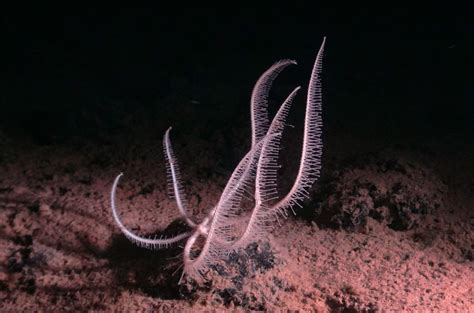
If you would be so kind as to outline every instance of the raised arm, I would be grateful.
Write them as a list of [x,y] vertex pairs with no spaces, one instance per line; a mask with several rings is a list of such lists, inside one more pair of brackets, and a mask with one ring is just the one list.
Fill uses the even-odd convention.
[[170,197],[175,198],[178,209],[182,217],[190,227],[195,227],[196,225],[191,219],[188,214],[186,208],[186,203],[184,195],[184,190],[182,186],[180,173],[178,164],[173,151],[170,140],[169,135],[171,127],[169,127],[166,132],[163,140],[164,152],[166,160],[167,175],[169,192]]

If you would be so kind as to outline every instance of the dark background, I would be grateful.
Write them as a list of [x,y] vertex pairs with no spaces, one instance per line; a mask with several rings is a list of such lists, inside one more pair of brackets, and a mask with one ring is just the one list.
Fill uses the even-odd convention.
[[474,22],[463,8],[386,9],[377,12],[359,8],[346,10],[311,7],[263,8],[189,8],[184,4],[178,10],[162,7],[146,8],[68,9],[56,14],[57,8],[26,8],[4,9],[1,20],[3,60],[0,126],[8,133],[32,135],[38,143],[53,143],[57,140],[67,140],[71,136],[89,136],[93,133],[106,131],[117,120],[141,110],[146,118],[160,118],[160,112],[175,111],[175,115],[198,114],[206,120],[206,116],[230,120],[234,116],[247,117],[250,92],[258,76],[274,62],[282,58],[295,58],[299,65],[286,71],[275,87],[275,98],[282,99],[297,83],[306,86],[314,59],[323,37],[327,36],[323,81],[325,123],[335,127],[358,128],[396,133],[400,131],[437,136],[441,134],[460,133],[471,139],[473,131],[473,72]]

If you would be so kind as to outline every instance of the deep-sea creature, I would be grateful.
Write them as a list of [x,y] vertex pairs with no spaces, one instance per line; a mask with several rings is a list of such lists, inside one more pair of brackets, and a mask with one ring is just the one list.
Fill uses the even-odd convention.
[[[254,87],[251,97],[251,148],[234,170],[223,191],[217,204],[200,223],[195,222],[188,214],[183,188],[180,181],[179,169],[170,141],[170,127],[164,135],[164,150],[167,162],[169,185],[182,218],[193,230],[170,238],[147,238],[136,235],[125,227],[118,215],[115,200],[116,189],[122,173],[116,177],[111,192],[111,204],[114,220],[126,237],[140,246],[157,249],[165,248],[187,238],[183,253],[184,273],[195,279],[202,278],[211,263],[229,252],[243,248],[265,236],[272,227],[276,225],[278,215],[287,216],[287,211],[309,196],[308,191],[318,177],[321,169],[322,141],[322,115],[321,79],[322,61],[325,42],[325,37],[316,57],[309,83],[307,95],[302,150],[298,173],[292,187],[286,196],[277,201],[277,162],[281,137],[290,106],[300,87],[295,88],[283,103],[270,123],[267,110],[269,90],[274,80],[283,69],[297,62],[286,59],[277,62],[261,75]],[[253,208],[247,224],[243,230],[238,230],[235,221],[239,213],[242,197],[249,188],[254,189]],[[199,244],[200,251],[195,250]]]

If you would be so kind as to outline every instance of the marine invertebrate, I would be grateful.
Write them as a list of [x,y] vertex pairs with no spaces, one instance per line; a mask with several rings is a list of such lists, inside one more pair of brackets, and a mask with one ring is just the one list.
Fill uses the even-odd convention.
[[[116,188],[122,174],[116,177],[111,192],[111,206],[114,219],[121,230],[130,240],[141,246],[158,249],[166,247],[187,238],[184,250],[184,273],[194,278],[202,278],[211,263],[226,253],[239,249],[265,236],[276,223],[278,215],[286,216],[288,211],[308,196],[308,190],[319,176],[321,166],[322,144],[322,116],[321,81],[320,77],[325,40],[325,37],[315,60],[308,87],[304,126],[304,132],[301,157],[297,176],[288,194],[279,200],[277,196],[277,162],[281,137],[291,104],[300,87],[295,88],[282,104],[271,123],[267,112],[269,91],[274,80],[282,70],[297,62],[287,59],[278,61],[262,74],[256,83],[251,96],[251,148],[241,160],[233,172],[220,197],[219,201],[203,221],[197,223],[189,216],[182,186],[180,181],[179,168],[170,141],[170,127],[165,133],[163,142],[167,166],[169,185],[183,220],[191,227],[192,231],[169,238],[152,239],[139,236],[127,229],[121,221],[117,212],[115,201]],[[254,204],[247,224],[242,231],[234,223],[239,211],[241,201],[245,191],[254,188]],[[199,240],[203,241],[198,252],[193,251]]]

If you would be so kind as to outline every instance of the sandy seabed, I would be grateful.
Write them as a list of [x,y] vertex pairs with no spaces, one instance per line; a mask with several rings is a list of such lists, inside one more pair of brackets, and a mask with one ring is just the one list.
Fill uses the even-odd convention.
[[[132,137],[100,143],[36,145],[25,139],[21,145],[3,136],[0,169],[0,304],[2,312],[63,312],[67,311],[124,312],[239,312],[243,311],[298,312],[474,312],[474,162],[472,147],[461,144],[453,148],[457,141],[450,139],[424,148],[394,147],[388,152],[369,157],[366,151],[379,149],[373,145],[366,149],[357,143],[371,141],[344,137],[334,133],[326,143],[322,177],[313,191],[313,197],[296,216],[290,216],[263,241],[249,246],[244,252],[231,254],[228,259],[218,260],[211,270],[206,285],[197,285],[189,282],[179,285],[182,245],[167,250],[151,251],[136,247],[125,238],[113,221],[109,203],[109,194],[113,179],[122,170],[125,174],[118,191],[118,201],[124,224],[139,234],[176,233],[185,228],[177,220],[178,212],[172,200],[167,197],[165,169],[159,136],[135,143]],[[186,140],[191,132],[173,137],[182,172],[189,202],[197,219],[202,218],[218,199],[232,168],[244,151],[243,143],[230,152],[223,148],[229,144],[217,133]],[[234,159],[218,162],[235,153]]]

